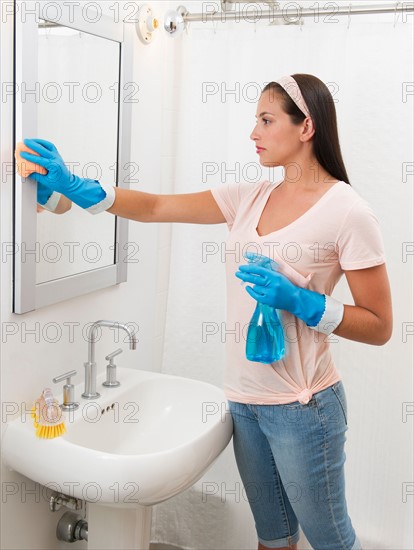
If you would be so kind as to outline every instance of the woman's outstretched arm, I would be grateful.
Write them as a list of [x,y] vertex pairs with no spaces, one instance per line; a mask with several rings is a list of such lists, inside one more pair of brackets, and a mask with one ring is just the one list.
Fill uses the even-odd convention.
[[106,211],[128,219],[143,222],[174,222],[208,224],[214,224],[223,223],[226,221],[210,190],[194,193],[167,195],[147,193],[115,187],[115,200],[112,206]]
[[147,222],[179,222],[209,224],[223,223],[226,221],[210,191],[206,191],[195,193],[171,195],[160,195],[119,188],[108,184],[102,184],[98,181],[80,177],[70,172],[54,144],[46,140],[37,139],[25,139],[23,145],[31,152],[21,151],[20,156],[24,161],[32,163],[35,167],[39,166],[41,171],[30,172],[30,177],[49,193],[56,192],[60,193],[91,213],[96,214],[105,210],[113,214],[132,220]]

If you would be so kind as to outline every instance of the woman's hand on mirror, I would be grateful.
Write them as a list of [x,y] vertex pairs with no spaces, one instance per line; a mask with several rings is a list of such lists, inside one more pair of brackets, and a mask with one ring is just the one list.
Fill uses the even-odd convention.
[[25,139],[24,144],[35,151],[39,156],[22,151],[20,154],[25,160],[33,162],[45,168],[48,172],[45,176],[36,172],[32,173],[29,177],[42,186],[41,191],[43,200],[47,192],[54,192],[61,193],[78,205],[93,214],[101,212],[111,207],[115,199],[115,192],[112,186],[101,185],[99,181],[82,178],[71,173],[68,169],[54,144],[48,141],[40,139]]

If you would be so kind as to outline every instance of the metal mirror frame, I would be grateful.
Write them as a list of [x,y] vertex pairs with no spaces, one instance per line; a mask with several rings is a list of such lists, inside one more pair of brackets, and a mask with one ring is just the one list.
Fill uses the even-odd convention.
[[[98,21],[91,23],[83,17],[81,5],[72,5],[67,14],[62,11],[58,20],[52,21],[47,15],[48,0],[27,0],[25,3],[27,15],[23,18],[15,10],[14,87],[14,130],[13,141],[15,145],[17,129],[22,137],[32,137],[37,135],[37,108],[35,94],[28,94],[25,102],[16,102],[16,85],[24,81],[28,90],[33,90],[37,80],[38,52],[38,24],[40,19],[61,25],[117,42],[120,46],[120,59],[118,113],[117,187],[129,188],[127,167],[130,160],[132,107],[128,83],[132,83],[133,27],[121,21],[116,22],[101,13]],[[24,185],[25,178],[21,178],[14,168],[14,240],[13,313],[21,314],[127,281],[128,220],[116,217],[114,244],[114,264],[112,265],[42,283],[36,285],[36,268],[37,254],[32,252],[36,249],[37,221],[35,185]],[[100,216],[109,216],[105,212]]]

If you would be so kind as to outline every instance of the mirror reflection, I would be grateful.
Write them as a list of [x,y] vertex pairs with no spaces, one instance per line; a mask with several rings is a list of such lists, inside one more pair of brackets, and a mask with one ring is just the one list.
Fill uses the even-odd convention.
[[[120,43],[65,27],[41,22],[38,29],[39,36],[38,65],[38,135],[56,144],[70,171],[77,175],[115,185],[117,179],[119,70],[120,62]],[[40,254],[36,269],[36,284],[115,264],[115,230],[116,218],[112,216],[94,216],[73,204],[70,210],[60,215],[46,211],[38,206],[37,227],[37,238]]]

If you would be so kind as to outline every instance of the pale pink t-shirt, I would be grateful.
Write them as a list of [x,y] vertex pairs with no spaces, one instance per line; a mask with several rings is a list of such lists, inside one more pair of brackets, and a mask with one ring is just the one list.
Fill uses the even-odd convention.
[[285,337],[285,357],[271,364],[264,364],[247,360],[245,354],[247,328],[257,303],[248,293],[235,274],[240,264],[246,264],[243,254],[247,249],[272,258],[280,264],[280,271],[295,284],[329,296],[345,270],[361,269],[379,265],[385,262],[384,246],[378,220],[368,203],[347,183],[340,181],[333,185],[307,212],[285,227],[264,236],[259,236],[256,229],[263,210],[271,192],[281,182],[273,183],[263,181],[257,184],[246,183],[225,185],[210,189],[227,222],[230,232],[223,251],[223,260],[226,266],[227,292],[226,346],[227,360],[224,383],[225,394],[228,399],[236,402],[260,404],[285,404],[297,401],[306,404],[314,393],[325,389],[341,379],[332,359],[327,335],[310,329],[302,320],[285,310],[280,311]]

